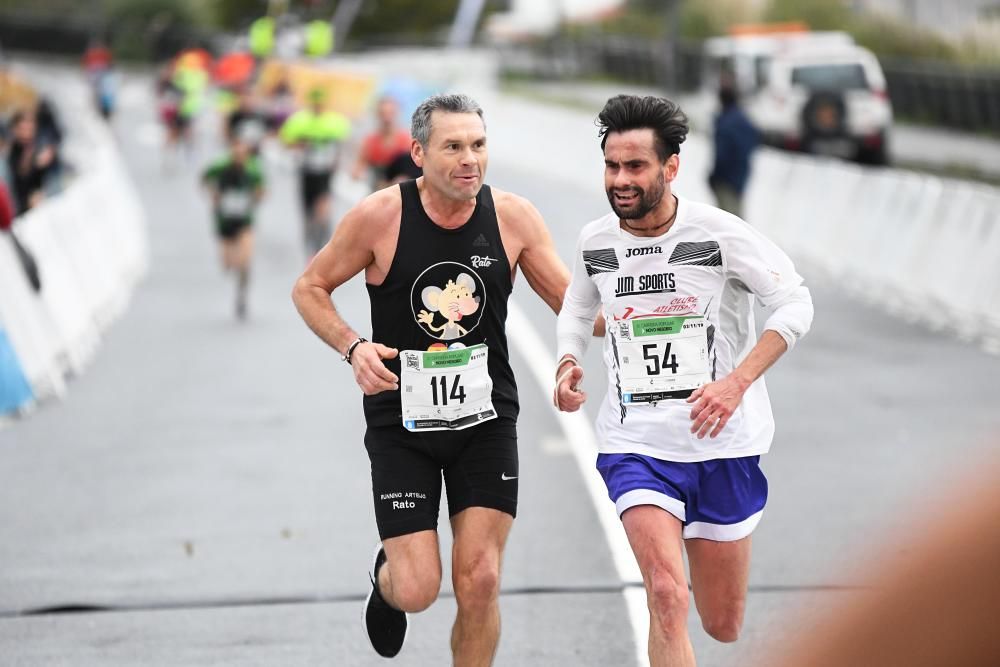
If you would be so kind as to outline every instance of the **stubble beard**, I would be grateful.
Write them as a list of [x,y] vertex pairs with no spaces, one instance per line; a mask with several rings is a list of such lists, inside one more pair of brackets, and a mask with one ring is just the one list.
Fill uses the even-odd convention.
[[609,202],[616,215],[623,220],[631,220],[643,218],[660,204],[665,193],[665,180],[661,173],[653,189],[648,193],[637,185],[626,189],[639,195],[637,205],[634,209],[622,209],[617,205],[614,197],[615,189],[611,188],[606,191]]

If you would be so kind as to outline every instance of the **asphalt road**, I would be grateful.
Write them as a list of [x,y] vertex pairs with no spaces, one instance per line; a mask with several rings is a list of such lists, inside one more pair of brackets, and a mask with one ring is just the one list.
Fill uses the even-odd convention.
[[[301,324],[288,297],[303,262],[299,216],[291,173],[281,161],[268,163],[269,194],[260,214],[249,323],[232,318],[232,285],[218,267],[205,198],[197,189],[195,173],[209,156],[216,121],[206,118],[200,128],[204,149],[196,160],[165,175],[160,160],[153,106],[140,79],[116,121],[116,133],[149,217],[152,269],[126,314],[111,330],[91,368],[73,382],[67,398],[0,432],[0,662],[6,665],[382,665],[366,643],[359,618],[375,531],[358,391],[346,366]],[[1000,416],[996,412],[1000,359],[951,338],[921,329],[850,300],[800,266],[815,295],[816,319],[810,335],[767,375],[778,426],[774,447],[763,463],[772,488],[768,508],[756,534],[745,636],[735,645],[720,645],[703,634],[693,611],[690,626],[701,666],[746,665],[805,629],[803,616],[866,593],[865,566],[887,541],[905,537],[926,507],[947,501],[952,477],[997,450]],[[619,573],[566,435],[548,405],[549,387],[534,382],[528,358],[516,351],[513,360],[522,402],[520,508],[506,556],[502,600],[504,630],[496,665],[631,665],[637,653]],[[606,211],[592,114],[500,95],[480,73],[472,78],[451,74],[449,84],[474,90],[486,108],[491,147],[489,183],[528,196],[544,214],[563,259],[569,259],[579,227]],[[448,664],[447,638],[455,607],[446,585],[441,601],[413,620],[409,643],[394,665]],[[519,277],[513,297],[550,349],[554,344],[554,317]],[[336,295],[338,307],[360,331],[369,325],[364,285],[357,278]],[[587,358],[592,410],[597,406],[601,373],[596,343]],[[364,66],[408,70],[421,66],[409,55]],[[700,175],[692,173],[678,187],[687,197],[700,198]],[[441,524],[445,554],[448,530]]]

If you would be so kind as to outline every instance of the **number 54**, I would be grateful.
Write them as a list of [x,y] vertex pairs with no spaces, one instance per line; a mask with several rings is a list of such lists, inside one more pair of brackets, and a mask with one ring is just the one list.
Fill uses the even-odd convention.
[[658,350],[659,344],[653,343],[643,345],[643,358],[648,362],[646,366],[647,376],[659,375],[661,371],[669,368],[673,374],[677,373],[678,365],[675,354],[671,354],[671,343],[665,343],[665,350],[662,356],[662,363]]

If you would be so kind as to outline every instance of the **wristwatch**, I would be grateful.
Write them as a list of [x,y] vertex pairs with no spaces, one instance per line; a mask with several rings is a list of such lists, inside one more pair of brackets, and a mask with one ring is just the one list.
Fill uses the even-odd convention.
[[350,344],[345,352],[342,356],[342,360],[346,362],[350,365],[351,363],[351,357],[356,347],[362,343],[369,342],[364,337],[359,337]]

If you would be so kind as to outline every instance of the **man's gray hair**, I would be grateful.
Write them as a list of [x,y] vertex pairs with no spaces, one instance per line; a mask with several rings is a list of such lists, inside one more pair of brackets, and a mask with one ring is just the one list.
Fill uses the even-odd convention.
[[437,94],[428,98],[417,107],[412,116],[411,127],[411,136],[423,146],[427,146],[431,132],[431,115],[436,110],[451,113],[475,113],[484,121],[484,112],[475,100],[465,94]]

